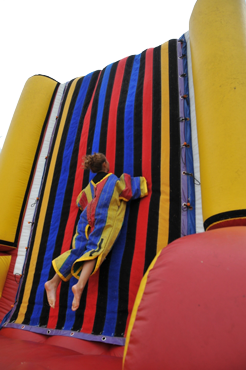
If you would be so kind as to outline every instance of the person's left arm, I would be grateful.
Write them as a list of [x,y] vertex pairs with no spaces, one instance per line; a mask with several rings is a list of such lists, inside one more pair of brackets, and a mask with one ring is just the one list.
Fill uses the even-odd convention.
[[131,177],[130,175],[126,174],[122,174],[119,180],[117,185],[118,185],[120,193],[119,198],[120,199],[127,201],[144,197],[148,195],[148,193],[147,182],[145,178],[141,176],[139,177]]

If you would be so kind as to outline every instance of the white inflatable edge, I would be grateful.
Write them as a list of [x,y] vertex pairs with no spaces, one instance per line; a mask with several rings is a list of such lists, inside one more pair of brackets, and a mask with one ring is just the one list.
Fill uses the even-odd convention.
[[27,248],[29,241],[32,225],[32,223],[36,207],[36,204],[41,184],[47,155],[48,155],[49,148],[54,128],[56,123],[56,119],[59,109],[63,94],[66,84],[61,84],[58,89],[51,112],[49,120],[43,142],[40,154],[38,160],[30,193],[25,213],[23,222],[19,241],[17,257],[14,270],[14,274],[22,275],[23,265],[24,265]]

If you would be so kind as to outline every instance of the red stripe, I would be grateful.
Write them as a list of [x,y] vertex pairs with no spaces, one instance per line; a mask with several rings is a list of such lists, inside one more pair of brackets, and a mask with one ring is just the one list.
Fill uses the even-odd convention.
[[88,282],[88,286],[86,302],[86,307],[84,312],[84,316],[83,325],[81,329],[81,332],[86,333],[92,333],[95,317],[97,303],[98,293],[99,272],[99,269],[95,274],[91,276]]
[[115,169],[116,146],[116,136],[117,118],[118,106],[120,95],[122,84],[127,58],[123,58],[125,59],[120,60],[118,64],[113,87],[111,98],[109,114],[108,123],[107,137],[106,156],[110,164],[110,172],[114,173]]
[[[107,139],[106,152],[106,156],[110,164],[110,172],[114,172],[115,168],[116,146],[116,136],[117,116],[118,106],[120,95],[122,82],[124,74],[125,66],[127,58],[126,58],[118,62],[117,70],[115,77],[114,84],[111,97],[110,105],[108,122]],[[95,315],[96,313],[96,306],[98,294],[98,288],[99,270],[90,278],[89,282],[87,294],[86,309],[85,307],[83,326],[81,331],[87,333],[91,333],[93,329]]]
[[146,59],[143,92],[143,111],[142,118],[143,116],[142,127],[142,174],[147,180],[149,193],[147,197],[143,198],[140,202],[138,216],[136,234],[135,246],[131,269],[129,288],[129,294],[128,313],[129,311],[125,334],[129,323],[130,316],[138,289],[143,275],[145,259],[145,254],[149,211],[149,207],[152,190],[151,164],[152,142],[152,101],[153,79],[153,49],[148,49],[146,52]]
[[[61,254],[69,249],[72,241],[75,223],[78,212],[78,208],[76,204],[76,200],[82,188],[83,181],[84,171],[81,164],[83,155],[86,155],[88,137],[90,122],[92,106],[94,98],[95,93],[101,72],[98,77],[96,85],[88,108],[85,116],[81,135],[79,151],[75,178],[72,198],[70,206],[69,217],[66,226],[63,242],[61,250]],[[52,312],[52,316],[49,314],[49,328],[55,328],[57,323],[59,311],[58,308],[56,312],[56,310]],[[59,307],[59,295],[57,295],[56,307]]]
[[61,284],[60,284],[57,289],[56,298],[57,296],[56,304],[54,309],[50,309],[49,315],[49,319],[47,324],[47,328],[54,329],[56,328],[58,318],[59,310],[59,300],[60,294]]

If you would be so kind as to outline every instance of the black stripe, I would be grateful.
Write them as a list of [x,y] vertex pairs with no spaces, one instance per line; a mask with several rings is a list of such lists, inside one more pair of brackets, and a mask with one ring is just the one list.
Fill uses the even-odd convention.
[[86,153],[89,154],[91,154],[93,142],[94,134],[95,130],[96,122],[98,107],[99,96],[102,82],[105,71],[105,69],[104,69],[101,74],[99,79],[96,91],[94,97],[92,105],[91,115],[90,122],[88,137],[87,144],[87,149]]
[[[36,234],[40,211],[43,198],[44,192],[45,187],[41,185],[41,191],[39,195],[39,204],[38,202],[35,218],[35,223],[32,231],[30,240],[29,247],[26,264],[24,268],[22,282],[21,280],[19,295],[17,299],[18,301],[15,311],[12,316],[11,321],[15,321],[18,315],[18,312],[22,303],[23,296],[25,288],[27,277],[27,272],[29,268],[35,238]],[[51,147],[44,171],[44,177],[41,184],[45,184],[47,179],[48,174],[55,143],[57,135],[59,128],[61,118],[65,103],[66,99],[72,83],[72,80],[67,87],[61,103],[61,108],[60,115],[57,121],[56,125],[53,139]]]
[[11,242],[3,240],[0,239],[0,246],[6,247],[4,246],[15,247],[16,249],[16,246],[14,242]]
[[115,62],[112,66],[110,73],[107,89],[106,94],[104,105],[104,109],[103,113],[101,129],[100,137],[99,152],[106,154],[107,131],[108,127],[108,121],[109,113],[111,98],[113,87],[115,76],[118,64],[118,62]]
[[128,223],[127,234],[126,239],[126,243],[122,260],[119,283],[119,304],[115,332],[115,336],[120,337],[124,336],[128,314],[129,294],[129,288],[130,280],[131,268],[134,252],[137,224],[138,215],[139,207],[140,200],[138,199],[133,201],[129,204],[130,208]]
[[[94,334],[101,334],[102,332],[106,315],[107,300],[108,282],[108,275],[110,262],[111,258],[111,254],[109,254],[104,262],[100,267],[99,273],[98,292],[97,304],[95,318],[93,327],[92,332]],[[113,64],[111,69],[106,93],[102,123],[100,136],[100,140],[99,151],[106,154],[107,134],[108,118],[109,114],[110,104],[114,83],[118,62]]]
[[108,275],[111,258],[112,253],[109,253],[109,254],[100,267],[99,273],[98,294],[96,311],[92,334],[101,335],[103,330],[106,314],[107,303],[108,283]]
[[[57,321],[56,325],[56,329],[61,330],[62,330],[65,322],[67,310],[67,305],[69,289],[69,283],[61,281],[61,285],[59,299],[59,308]],[[48,320],[49,316],[48,318],[49,311],[45,312],[44,308],[48,306],[44,303],[43,302],[42,312],[40,318],[40,326],[44,323],[43,325],[47,326]]]
[[51,78],[50,76],[39,74],[37,74],[32,77],[37,76],[45,77],[54,81],[57,82],[54,78]]
[[[92,147],[96,121],[98,104],[99,95],[103,77],[104,71],[103,72],[100,77],[98,84],[93,101],[92,105],[90,121],[88,136],[86,154],[91,154]],[[89,183],[89,179],[90,171],[85,169],[84,174],[82,188],[84,189],[88,184]]]
[[126,62],[124,74],[122,82],[121,90],[118,108],[117,113],[116,139],[116,146],[115,169],[115,175],[119,177],[123,173],[124,161],[124,128],[125,108],[126,102],[131,74],[134,60],[135,56],[129,56]]
[[161,141],[161,46],[158,47],[153,50],[153,91],[152,114],[152,158],[151,162],[152,182],[152,193],[150,201],[147,234],[145,260],[144,273],[145,273],[153,259],[155,258],[157,245],[158,233],[159,210],[160,194],[160,165],[161,153],[160,149]]
[[170,200],[169,223],[169,243],[181,236],[181,196],[180,173],[180,140],[179,117],[179,92],[178,85],[177,44],[177,40],[169,40],[169,86],[170,108]]
[[[116,327],[115,330],[115,335],[120,337],[124,335],[128,315],[129,293],[130,276],[135,245],[137,223],[140,200],[135,200],[129,203],[130,208],[126,240],[126,243],[122,260],[119,283],[119,303]],[[143,87],[145,71],[145,62],[146,50],[141,55],[138,79],[135,98],[134,109],[134,176],[140,176],[142,173],[142,116],[143,94]]]
[[145,70],[145,64],[146,50],[141,54],[140,63],[139,74],[136,92],[134,110],[134,176],[142,176],[142,123],[143,101],[143,89]]
[[[80,331],[83,324],[85,307],[86,307],[86,301],[88,284],[86,284],[81,297],[80,305],[77,311],[76,312],[74,322],[71,328],[71,330],[78,331]],[[74,228],[73,236],[76,232],[76,229],[81,213],[80,209],[79,212],[77,216]],[[70,285],[68,284],[67,284],[68,286]],[[64,284],[66,284],[65,282]]]
[[[117,68],[119,62],[115,62],[112,66],[109,77],[106,94],[104,105],[104,107],[101,127],[99,148],[99,152],[106,154],[107,135],[108,123],[109,112],[112,93]],[[102,308],[98,316],[96,314],[93,329],[93,333],[95,329],[98,333],[100,329],[98,327],[98,322],[101,318],[104,323],[106,313],[104,313],[103,307],[106,307],[107,301],[107,287],[108,265],[110,262],[110,255],[104,262],[100,268],[99,272],[98,299],[98,304],[100,304]]]
[[[101,71],[98,71],[94,73],[91,79],[88,91],[88,94],[90,94],[90,100],[88,100],[88,108],[91,101],[91,98],[93,94],[97,80],[98,80],[98,76],[100,72]],[[88,185],[89,181],[89,171],[84,171],[83,181],[82,188],[83,189]],[[82,158],[80,159],[81,158],[77,159],[80,160],[82,165]],[[92,115],[92,112],[91,113]],[[89,136],[89,133],[88,134]]]
[[230,219],[232,220],[236,218],[245,218],[246,216],[246,209],[242,209],[240,210],[236,210],[225,212],[220,213],[212,216],[205,220],[204,225],[204,229],[207,230],[207,228],[213,224],[221,221],[230,220]]
[[76,310],[75,319],[74,323],[71,329],[71,330],[76,331],[80,331],[82,327],[84,318],[84,314],[86,306],[86,299],[88,287],[88,281],[83,291],[81,299],[79,308]]

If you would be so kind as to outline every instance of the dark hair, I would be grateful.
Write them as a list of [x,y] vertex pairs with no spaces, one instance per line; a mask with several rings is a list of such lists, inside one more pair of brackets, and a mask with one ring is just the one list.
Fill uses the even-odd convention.
[[94,173],[100,172],[102,169],[102,164],[107,161],[106,157],[104,154],[100,153],[95,153],[92,155],[85,155],[83,158],[82,167],[85,169],[89,169]]

